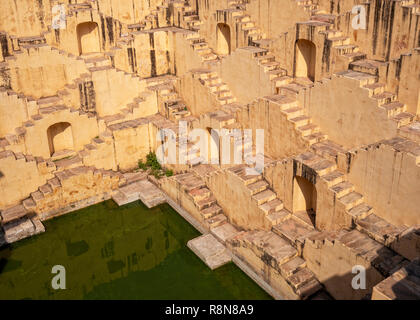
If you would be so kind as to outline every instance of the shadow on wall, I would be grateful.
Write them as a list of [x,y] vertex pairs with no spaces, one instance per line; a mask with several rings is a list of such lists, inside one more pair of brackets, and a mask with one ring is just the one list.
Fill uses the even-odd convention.
[[[320,261],[314,261],[319,267],[319,273],[318,275],[329,294],[336,299],[343,300],[370,300],[372,297],[373,288],[380,283],[402,268],[404,268],[405,277],[400,276],[396,277],[393,285],[380,287],[384,292],[384,297],[393,297],[398,300],[416,300],[420,299],[420,232],[420,228],[416,228],[400,239],[390,244],[392,248],[396,242],[406,249],[413,248],[409,253],[413,256],[416,255],[416,259],[409,257],[412,262],[407,268],[408,261],[397,255],[387,247],[383,247],[375,253],[378,255],[371,262],[371,266],[365,269],[366,281],[366,289],[353,288],[352,282],[360,284],[358,276],[360,271],[353,273],[350,271],[342,275],[336,275],[325,280],[322,279],[323,269],[329,269],[331,265],[341,265],[342,259],[340,256],[335,262],[329,258],[325,262],[330,266],[322,265]],[[357,249],[358,242],[356,241],[346,246],[353,246]],[[369,255],[370,251],[365,253]],[[416,245],[413,241],[417,241]],[[363,246],[362,242],[359,246]],[[364,248],[360,247],[361,251]]]
[[76,29],[77,30],[77,34],[79,50],[79,55],[90,53],[101,52],[100,48],[99,31],[98,24],[95,22],[85,22],[78,25]]
[[391,242],[389,246],[391,248],[396,252],[411,261],[420,258],[420,226],[415,226],[410,228],[401,236],[397,239]]

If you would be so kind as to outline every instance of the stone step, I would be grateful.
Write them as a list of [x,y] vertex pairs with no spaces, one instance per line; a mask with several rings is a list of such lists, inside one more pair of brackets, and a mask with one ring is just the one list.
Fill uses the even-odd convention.
[[361,87],[363,87],[367,85],[372,84],[377,82],[377,76],[371,74],[353,71],[354,70],[346,70],[348,71],[338,72],[336,75],[340,77],[343,77],[355,80],[359,82]]
[[216,204],[216,200],[214,196],[210,196],[203,199],[196,202],[195,202],[197,207],[200,211],[206,208],[210,207],[215,204]]
[[254,195],[261,192],[265,190],[269,187],[269,185],[265,180],[261,180],[251,184],[247,185],[247,187],[250,191],[251,195]]
[[297,130],[301,132],[303,137],[306,137],[312,134],[317,133],[321,130],[320,129],[317,125],[310,123],[311,124],[302,125],[304,126],[297,127]]
[[29,213],[25,206],[21,204],[9,208],[1,211],[0,216],[1,214],[1,223],[4,224],[12,221],[17,220],[25,216]]
[[305,267],[290,276],[287,280],[292,286],[295,290],[297,290],[304,286],[306,284],[311,280],[315,278],[314,274],[306,267]]
[[377,61],[373,60],[366,59],[362,60],[359,60],[351,63],[349,67],[352,70],[360,72],[367,73],[376,76],[380,75],[379,74],[379,69],[385,67],[386,67],[387,63]]
[[314,133],[307,136],[304,136],[303,139],[308,141],[310,145],[324,141],[328,139],[328,136],[320,132],[316,133]]
[[348,211],[348,212],[352,217],[354,221],[358,221],[359,219],[363,219],[367,217],[373,212],[373,208],[363,202],[355,206]]
[[233,170],[232,168],[228,169],[238,176],[239,179],[246,185],[252,184],[260,180],[262,180],[262,176],[260,174],[256,175],[257,174],[251,175],[247,175],[245,170],[245,166],[240,166],[239,170],[235,171],[231,171]]
[[334,163],[328,160],[321,158],[314,158],[316,159],[312,162],[302,162],[311,168],[312,169],[316,171],[319,176],[324,176],[334,171],[336,171],[337,167],[338,166]]
[[189,191],[188,193],[193,199],[196,202],[202,201],[202,200],[210,198],[211,194],[211,192],[209,189],[205,188],[201,188],[199,189],[194,189]]
[[283,202],[280,199],[276,198],[272,200],[267,202],[260,206],[260,209],[264,211],[266,215],[272,214],[273,213],[278,212],[282,210],[284,206]]
[[226,223],[227,223],[227,218],[224,214],[220,214],[205,220],[206,226],[210,229],[212,229],[220,226]]
[[289,261],[298,255],[297,250],[292,246],[284,239],[273,232],[260,230],[258,231],[251,231],[245,232],[234,238],[234,242],[239,242],[238,244],[249,248],[256,247],[258,251],[262,251],[262,255],[268,256],[270,257],[269,262],[272,267],[276,268],[280,265],[285,263]]
[[82,158],[78,157],[80,156],[75,156],[73,157],[64,159],[56,161],[54,163],[56,167],[57,171],[60,171],[78,167],[82,165],[83,163]]
[[332,162],[336,162],[339,155],[345,155],[347,151],[342,146],[335,143],[329,140],[325,140],[318,143],[312,145],[311,148],[317,155],[322,157]]
[[218,241],[212,234],[206,234],[196,238],[188,241],[187,245],[208,267],[213,270],[231,261],[231,256],[227,251],[225,246]]
[[256,201],[259,206],[264,204],[275,199],[277,196],[274,192],[268,189],[266,190],[261,192],[253,195],[252,198],[252,199]]
[[394,102],[387,103],[380,106],[382,108],[387,112],[388,117],[392,117],[397,115],[402,112],[406,111],[406,105],[397,101],[392,101]]
[[356,222],[357,229],[366,234],[371,238],[386,246],[392,245],[397,239],[408,227],[397,227],[389,223],[388,222],[372,213],[366,217],[358,219]]
[[370,94],[370,96],[378,95],[383,93],[385,89],[385,84],[379,83],[372,83],[374,84],[369,84],[364,86],[364,88],[368,89]]
[[[296,274],[292,276],[287,280],[293,285],[298,286],[297,290],[296,288],[296,292],[300,297],[300,298],[304,300],[318,292],[318,291],[322,289],[322,286],[318,280],[314,277],[313,277],[308,280],[307,281],[308,274],[307,278],[304,274],[300,273],[301,274]],[[300,270],[298,273],[301,272]]]
[[327,182],[328,186],[330,187],[334,185],[338,184],[344,181],[345,177],[346,176],[342,173],[338,171],[334,171],[321,177],[323,179]]
[[222,209],[219,205],[215,203],[208,207],[202,210],[201,209],[201,213],[205,220],[216,216],[222,213]]
[[[265,216],[265,219],[269,226],[272,227],[281,223],[288,219],[291,215],[290,212],[284,209],[280,209],[279,211],[273,211]],[[282,202],[281,207],[283,207],[283,203]],[[264,205],[259,208],[266,206]]]
[[346,55],[354,53],[358,51],[359,49],[359,47],[355,45],[351,44],[344,44],[342,45],[337,45],[333,47],[336,51],[337,50],[339,55]]
[[3,226],[4,234],[4,239],[6,243],[13,243],[20,240],[24,239],[45,231],[45,229],[41,222],[37,220],[32,221],[29,217],[24,217],[17,220],[8,223]]
[[388,104],[395,101],[396,99],[396,95],[390,92],[381,92],[383,93],[376,94],[372,96],[372,98],[378,100],[379,105]]
[[[314,227],[314,221],[311,220],[311,217],[309,212],[305,211],[296,211],[298,212],[294,212],[293,215],[292,215],[295,220],[309,228],[309,229],[313,229]],[[314,219],[313,217],[312,219]]]
[[311,123],[311,118],[305,115],[301,115],[303,116],[300,116],[289,120],[295,124],[295,127],[301,127],[307,125]]
[[350,192],[350,193],[341,198],[338,199],[345,207],[346,210],[349,210],[357,206],[363,202],[364,200],[363,195],[359,194],[361,193],[354,192]]
[[22,200],[22,204],[27,211],[31,211],[35,209],[36,208],[36,204],[32,198],[30,198],[32,197],[28,198],[23,201]]
[[355,190],[355,188],[353,184],[347,181],[343,181],[331,187],[332,190],[335,194],[337,198],[340,198],[346,195]]
[[273,232],[280,236],[286,240],[294,247],[300,252],[301,252],[304,243],[306,238],[310,236],[315,232],[313,227],[311,228],[300,222],[292,216],[287,219],[281,223],[273,227]]
[[283,110],[284,114],[285,113],[288,120],[299,117],[304,115],[304,110],[300,107],[294,107]]
[[295,257],[293,258],[287,262],[281,265],[280,264],[280,269],[281,273],[284,278],[288,278],[294,274],[298,271],[306,267],[307,265],[306,261],[304,260],[300,257]]
[[416,116],[413,114],[406,112],[402,112],[390,118],[390,119],[396,122],[397,122],[399,128],[406,126],[413,122]]
[[44,197],[53,193],[53,190],[50,184],[49,185],[48,183],[44,185],[39,187],[39,191],[43,194]]

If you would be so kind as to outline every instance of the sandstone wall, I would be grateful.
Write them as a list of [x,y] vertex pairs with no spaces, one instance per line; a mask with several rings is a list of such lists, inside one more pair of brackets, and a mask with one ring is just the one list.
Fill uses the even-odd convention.
[[150,14],[154,10],[156,10],[157,6],[162,5],[163,1],[161,0],[98,0],[98,10],[107,15],[119,20],[123,23],[130,24],[138,23],[144,20],[146,16]]
[[375,210],[376,215],[397,226],[404,225],[410,226],[420,224],[420,217],[419,213],[420,201],[418,196],[420,192],[420,169],[419,148],[418,144],[412,142],[401,138],[396,138],[382,143],[374,144],[358,150],[352,153],[349,176],[349,180],[357,186],[368,202]]
[[220,107],[220,104],[215,95],[211,93],[207,86],[204,85],[201,80],[197,78],[195,72],[190,72],[181,77],[181,82],[179,88],[179,92],[186,104],[189,108],[189,110],[193,116],[199,116],[205,113],[214,111]]
[[372,143],[386,138],[390,138],[396,135],[398,127],[396,122],[390,119],[385,109],[379,107],[378,100],[370,98],[367,89],[362,88],[360,82],[357,80],[333,76],[331,80],[326,80],[315,83],[314,87],[306,91],[301,99],[304,104],[308,114],[313,120],[331,140],[347,148]]
[[[274,158],[280,159],[303,152],[308,146],[308,142],[304,140],[300,132],[295,129],[294,124],[289,120],[287,115],[282,110],[287,109],[290,101],[286,102],[282,100],[276,100],[276,96],[273,97],[261,98],[246,106],[238,115],[238,121],[244,129],[252,129],[255,137],[255,129],[264,129],[264,148],[265,154]],[[290,105],[291,108],[297,105]]]
[[175,73],[180,77],[184,76],[188,72],[193,69],[200,68],[202,65],[201,57],[193,50],[193,48],[187,38],[191,32],[186,33],[180,29],[174,29],[171,35],[173,46],[174,62],[172,67]]
[[352,224],[351,217],[346,212],[345,208],[337,201],[335,193],[329,187],[325,180],[321,179],[315,171],[308,167],[291,158],[280,160],[265,168],[264,173],[264,177],[269,183],[272,188],[283,202],[284,208],[293,213],[303,210],[302,209],[296,195],[298,194],[297,185],[295,181],[296,177],[303,177],[314,185],[316,192],[316,216],[315,223],[318,230],[337,230],[348,227]]
[[135,33],[134,43],[135,53],[137,64],[137,72],[140,77],[153,77],[166,74],[170,72],[170,57],[169,53],[170,49],[169,45],[168,32],[167,30],[160,30],[162,31],[139,32]]
[[112,131],[114,139],[116,163],[117,163],[120,170],[126,171],[133,169],[138,168],[138,162],[140,159],[144,160],[149,152],[152,151],[152,145],[150,141],[154,137],[151,137],[151,125],[146,119],[132,122],[132,126],[128,126],[125,128],[118,125],[112,125],[110,128]]
[[5,31],[10,34],[22,37],[29,36],[38,35],[47,30],[47,26],[51,24],[46,21],[51,21],[51,0],[5,0],[0,2],[0,30]]
[[265,223],[265,214],[258,206],[256,201],[252,199],[250,191],[240,179],[228,170],[223,170],[225,171],[216,174],[212,174],[207,180],[207,186],[212,192],[231,223],[245,230],[266,229],[267,227]]
[[[22,126],[23,122],[28,120],[28,112],[30,101],[29,103],[26,99],[22,99],[17,96],[17,94],[8,94],[7,91],[0,91],[0,137],[3,137],[7,134],[11,134],[15,133],[15,129]],[[13,109],[13,113],[9,111]]]
[[27,96],[31,96],[36,99],[56,95],[59,90],[63,89],[65,85],[71,83],[82,74],[88,72],[86,67],[83,61],[77,60],[46,45],[38,48],[24,49],[23,53],[15,55],[16,59],[9,60],[11,86],[14,91],[22,93]]
[[40,166],[34,161],[27,162],[23,156],[17,159],[13,153],[6,151],[0,153],[0,173],[1,171],[0,184],[1,193],[0,200],[0,207],[3,208],[16,204],[38,188],[40,186],[46,183],[47,180],[53,177],[47,169],[46,167]]
[[48,129],[49,127],[58,123],[69,123],[71,126],[71,135],[73,147],[73,150],[80,151],[96,137],[99,135],[98,125],[96,119],[93,117],[89,117],[87,114],[81,115],[77,112],[71,112],[68,108],[64,108],[53,113],[43,115],[42,119],[35,121],[33,126],[27,128],[27,131],[25,137],[26,153],[34,156],[38,156],[49,159],[51,155],[51,151],[49,146]]
[[51,218],[59,213],[64,209],[69,210],[70,205],[75,205],[79,202],[94,197],[100,197],[100,195],[107,194],[112,195],[113,191],[117,189],[119,184],[119,176],[108,172],[97,170],[92,167],[79,167],[55,174],[57,175],[60,185],[58,188],[53,188],[52,192],[46,195],[36,202],[36,207],[35,212],[43,219]]
[[224,58],[218,66],[218,72],[223,80],[227,84],[239,103],[243,104],[252,102],[253,100],[264,96],[271,95],[274,91],[273,85],[268,75],[253,56],[252,50],[244,49],[238,49],[230,55]]
[[100,117],[117,114],[136,98],[140,96],[141,93],[145,91],[146,87],[145,81],[140,81],[140,79],[122,71],[110,68],[105,68],[107,69],[98,70],[92,73],[92,80],[94,85],[96,97],[96,111]]
[[407,105],[407,111],[413,114],[420,115],[420,49],[418,48],[408,53],[402,55],[397,59],[391,60],[388,67],[386,80],[387,88],[390,91],[398,95],[398,99]]
[[[303,252],[303,256],[307,263],[309,269],[315,274],[317,278],[325,287],[330,294],[336,299],[351,300],[355,299],[360,300],[370,293],[374,286],[385,278],[378,270],[371,266],[370,261],[363,257],[350,247],[336,240],[328,239],[328,236],[325,240],[315,241],[306,240]],[[361,266],[366,269],[366,289],[354,290],[352,287],[352,279],[357,275],[352,273],[352,268],[357,265]]]
[[252,0],[247,4],[246,8],[250,15],[252,20],[256,22],[256,25],[266,33],[267,37],[272,39],[282,36],[297,22],[301,22],[309,20],[310,17],[310,13],[303,10],[303,7],[299,6],[295,0],[287,0],[283,1],[280,7],[276,1],[266,0]]

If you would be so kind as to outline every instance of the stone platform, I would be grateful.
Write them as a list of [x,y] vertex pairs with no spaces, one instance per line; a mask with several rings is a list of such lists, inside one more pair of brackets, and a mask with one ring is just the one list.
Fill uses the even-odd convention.
[[420,258],[418,258],[400,269],[374,287],[372,294],[372,300],[420,300]]
[[232,259],[231,255],[223,244],[220,243],[214,236],[210,234],[204,235],[189,241],[187,245],[209,268],[213,270],[231,261]]
[[13,243],[26,238],[45,232],[45,228],[41,222],[37,219],[32,219],[26,216],[3,225],[2,230],[0,230],[0,247],[7,244]]
[[137,181],[128,185],[121,187],[117,193],[113,195],[112,199],[120,206],[140,200],[149,208],[152,208],[166,202],[166,199],[163,193],[154,185],[150,182],[146,180],[140,180],[142,181]]

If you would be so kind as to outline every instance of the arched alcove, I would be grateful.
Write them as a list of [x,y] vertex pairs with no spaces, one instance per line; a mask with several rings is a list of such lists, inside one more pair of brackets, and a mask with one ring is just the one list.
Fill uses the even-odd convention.
[[207,131],[209,135],[209,154],[208,152],[210,164],[211,163],[221,163],[220,153],[220,137],[217,131],[213,130],[214,129],[207,127]]
[[307,78],[313,81],[315,80],[316,56],[316,47],[314,43],[308,40],[303,39],[299,39],[296,43],[295,70],[295,77],[302,77]]
[[100,46],[99,31],[98,24],[94,22],[85,22],[78,25],[76,29],[77,29],[77,35],[79,47],[79,53],[80,55],[89,53],[100,52]]
[[74,150],[73,135],[72,128],[70,123],[66,122],[61,122],[53,125],[48,128],[47,132],[48,142],[49,142],[50,156],[52,156],[58,152],[66,150]]
[[293,212],[306,212],[314,225],[315,225],[315,218],[317,206],[317,192],[316,188],[314,184],[308,180],[299,176],[294,177],[293,190]]
[[220,22],[217,26],[216,36],[217,38],[217,53],[220,55],[229,55],[231,52],[231,35],[230,28],[227,24],[221,23]]

